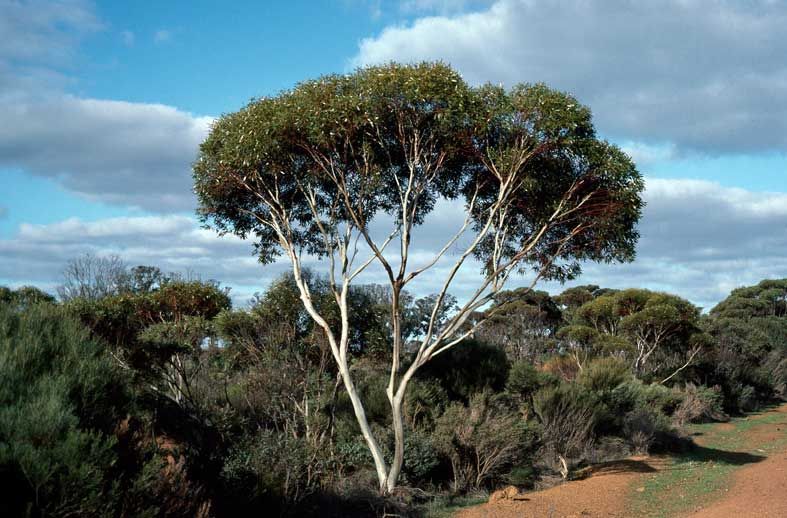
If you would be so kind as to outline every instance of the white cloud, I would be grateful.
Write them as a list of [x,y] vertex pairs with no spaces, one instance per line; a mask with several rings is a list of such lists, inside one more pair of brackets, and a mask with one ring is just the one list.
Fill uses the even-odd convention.
[[444,60],[456,66],[470,82],[543,82],[573,93],[594,109],[598,126],[604,134],[619,138],[652,143],[674,142],[678,147],[713,153],[787,150],[787,46],[782,30],[787,24],[787,3],[760,1],[751,2],[666,0],[657,2],[593,1],[499,0],[489,8],[475,13],[422,17],[411,24],[387,27],[377,36],[363,40],[352,65],[399,61]]
[[17,167],[35,175],[50,178],[72,191],[103,202],[135,206],[155,211],[190,210],[195,206],[192,191],[191,164],[196,157],[199,144],[206,135],[212,119],[208,117],[197,117],[169,106],[90,99],[56,94],[22,98],[0,99],[0,110],[4,123],[0,127],[0,167]]
[[662,162],[666,162],[677,157],[678,153],[673,144],[652,145],[641,142],[629,141],[625,141],[620,144],[622,150],[632,158],[639,168],[645,167]]
[[[753,284],[764,278],[784,277],[787,270],[787,193],[760,193],[725,187],[707,181],[648,179],[645,197],[648,203],[640,225],[641,237],[636,262],[624,265],[587,265],[584,275],[573,284],[592,283],[615,288],[642,287],[673,292],[707,308],[724,298],[734,287]],[[193,218],[182,216],[156,216],[152,217],[114,218],[90,222],[74,219],[47,225],[21,225],[15,237],[0,241],[0,278],[16,284],[33,283],[43,286],[53,286],[67,260],[86,252],[97,254],[118,254],[131,264],[153,264],[165,270],[193,271],[205,278],[213,278],[232,286],[238,302],[244,301],[255,291],[261,290],[274,278],[289,269],[284,258],[273,265],[261,266],[251,254],[251,243],[232,236],[218,237],[214,232],[201,228]],[[462,209],[448,203],[439,204],[426,225],[416,235],[412,246],[411,265],[415,267],[426,263],[435,251],[461,223],[456,216]],[[409,287],[417,295],[438,291],[458,251],[452,249],[447,258]],[[472,261],[459,273],[453,293],[465,298],[477,286],[479,266]],[[383,282],[380,269],[375,267],[359,278],[358,283]],[[306,263],[319,272],[325,272],[326,263],[307,258]],[[558,293],[565,287],[545,283],[542,287]],[[519,278],[511,285],[523,284]]]
[[[81,1],[9,2],[0,0],[0,97],[0,168],[17,168],[34,175],[48,178],[69,190],[94,200],[160,212],[191,210],[196,206],[192,195],[191,164],[196,157],[198,146],[206,134],[212,119],[193,115],[170,106],[76,97],[63,92],[71,80],[66,72],[80,38],[103,27],[89,4]],[[133,43],[134,34],[123,30],[120,34],[127,44]],[[166,31],[159,31],[156,38],[163,40],[171,35]]]
[[[755,283],[765,278],[782,278],[787,276],[787,193],[765,193],[721,186],[713,181],[648,179],[645,197],[647,204],[639,227],[641,233],[636,262],[625,265],[588,265],[578,284],[591,283],[614,288],[643,287],[677,293],[708,309],[727,295],[734,288]],[[552,285],[551,290],[558,291],[563,288]]]
[[443,14],[459,12],[478,5],[486,5],[491,3],[491,0],[405,0],[400,3],[400,10],[406,13],[411,12],[420,13],[431,12]]
[[14,285],[33,284],[52,289],[58,284],[62,270],[68,260],[88,252],[101,256],[117,254],[129,265],[155,265],[166,271],[193,272],[207,279],[215,279],[233,287],[235,303],[243,303],[256,291],[260,291],[272,280],[284,271],[284,265],[261,266],[252,255],[251,245],[233,236],[221,237],[200,227],[197,221],[190,217],[170,215],[166,216],[113,218],[88,222],[75,218],[47,225],[22,224],[14,237],[0,241],[0,278]]
[[30,62],[41,62],[51,65],[58,65],[70,57],[74,42],[86,34],[101,29],[102,25],[86,2],[78,0],[20,2],[16,1],[2,0],[0,4],[0,32],[3,36],[0,40],[0,61],[11,61],[24,60]]

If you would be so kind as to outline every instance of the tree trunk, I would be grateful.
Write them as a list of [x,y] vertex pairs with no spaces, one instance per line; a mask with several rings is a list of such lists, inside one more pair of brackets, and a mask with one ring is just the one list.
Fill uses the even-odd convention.
[[366,416],[362,403],[349,373],[349,370],[346,365],[340,365],[340,372],[347,392],[352,404],[354,412],[362,434],[373,457],[380,487],[380,490],[384,492],[388,490],[388,480],[387,467],[382,450],[373,435]]
[[387,476],[386,489],[389,493],[394,490],[403,465],[404,451],[404,422],[402,409],[403,401],[402,393],[393,398],[391,406],[392,410],[392,422],[394,430],[394,438],[395,442],[394,457]]

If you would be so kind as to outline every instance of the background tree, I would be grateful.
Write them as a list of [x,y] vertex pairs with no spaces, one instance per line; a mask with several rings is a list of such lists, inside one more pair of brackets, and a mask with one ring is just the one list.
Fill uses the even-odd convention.
[[68,262],[63,272],[63,282],[57,289],[58,296],[64,301],[76,298],[95,300],[111,295],[115,295],[128,291],[130,279],[126,264],[116,255],[111,255],[104,257],[88,253],[73,259]]
[[727,411],[738,412],[750,410],[756,406],[757,402],[774,396],[787,397],[787,294],[787,279],[770,279],[761,281],[758,285],[736,289],[709,312],[710,317],[702,323],[714,341],[712,350],[703,358],[704,370],[711,381],[722,387]]
[[[512,273],[528,271],[538,278],[567,279],[578,275],[581,261],[631,260],[637,236],[634,226],[640,215],[642,180],[629,158],[616,147],[596,138],[588,109],[569,96],[540,85],[519,85],[508,91],[498,87],[469,88],[453,70],[441,64],[391,65],[306,82],[276,97],[260,99],[218,120],[203,145],[193,171],[203,219],[220,232],[254,237],[256,249],[263,263],[282,253],[289,259],[305,310],[324,333],[367,446],[373,456],[381,490],[390,492],[396,485],[404,457],[404,424],[402,408],[409,380],[429,360],[464,340],[485,318],[466,329],[465,324],[474,312],[495,298]],[[388,463],[370,425],[349,366],[352,329],[349,302],[352,282],[374,262],[382,269],[391,289],[390,318],[392,340],[387,388],[395,443],[393,458]],[[404,357],[402,293],[408,284],[446,257],[447,250],[460,249],[433,304],[429,322],[413,354]],[[410,249],[415,228],[425,223],[438,200],[462,198],[467,219],[430,261],[416,267],[411,264]],[[304,278],[303,253],[327,259],[328,286],[340,317],[335,326],[321,313]],[[458,272],[474,256],[483,266],[477,289],[440,325],[437,320]],[[381,238],[371,227],[372,222],[391,225]],[[388,249],[395,240],[397,253]]]
[[227,291],[212,282],[192,281],[170,281],[151,291],[135,293],[129,292],[97,299],[79,297],[70,300],[66,305],[68,310],[110,345],[111,354],[122,367],[133,373],[135,378],[158,395],[192,411],[196,411],[191,382],[201,367],[202,346],[209,345],[214,333],[211,320],[224,310],[229,309],[231,304]]
[[690,365],[708,342],[699,327],[700,309],[684,299],[673,295],[641,289],[628,289],[620,291],[610,292],[592,299],[575,310],[573,324],[561,330],[560,335],[566,342],[569,349],[585,351],[593,349],[597,352],[626,357],[631,362],[632,370],[638,377],[663,376],[659,381],[667,382]]
[[563,321],[562,313],[552,298],[545,292],[521,288],[511,291],[504,291],[497,295],[493,305],[486,311],[491,315],[477,330],[475,335],[478,339],[503,347],[512,361],[523,359],[533,361],[544,355],[550,347],[550,341],[554,341],[554,334]]
[[19,310],[38,304],[46,303],[50,304],[55,303],[55,299],[52,295],[32,286],[23,286],[13,290],[4,286],[0,286],[0,305],[4,305],[14,307]]

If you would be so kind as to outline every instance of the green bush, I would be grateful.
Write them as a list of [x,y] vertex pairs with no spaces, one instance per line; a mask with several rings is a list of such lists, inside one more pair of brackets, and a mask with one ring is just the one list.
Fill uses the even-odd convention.
[[520,360],[513,363],[509,371],[506,383],[506,390],[513,396],[521,400],[528,400],[532,398],[533,394],[543,387],[557,383],[557,379],[548,373],[540,371],[528,361],[524,360]]
[[522,465],[532,453],[538,440],[534,431],[517,415],[500,406],[490,392],[486,391],[474,395],[467,406],[460,403],[453,403],[440,418],[434,432],[434,442],[441,452],[450,459],[453,474],[452,491],[457,492],[480,488],[500,480],[516,466]]
[[113,429],[127,410],[129,401],[122,376],[97,342],[90,339],[87,330],[54,305],[33,305],[21,311],[8,307],[0,307],[0,481],[5,491],[4,505],[13,510],[11,514],[102,516],[118,510],[119,487],[126,472],[116,478],[113,471],[118,460]]
[[632,447],[635,453],[643,454],[647,454],[654,445],[665,435],[671,433],[671,427],[668,418],[660,412],[650,407],[639,407],[626,414],[623,419],[623,435]]
[[446,391],[450,399],[468,402],[473,395],[488,388],[497,393],[505,387],[510,364],[503,350],[498,347],[473,340],[466,340],[437,356],[423,367],[416,376],[421,379],[437,379]]
[[550,468],[559,469],[558,459],[563,458],[569,463],[571,459],[578,460],[583,458],[587,450],[592,444],[595,438],[596,427],[606,413],[605,407],[597,395],[574,383],[565,383],[558,386],[541,389],[534,397],[533,408],[541,427],[542,459]]
[[679,392],[663,386],[654,384],[645,384],[638,380],[632,379],[621,384],[611,391],[604,400],[612,414],[616,416],[622,416],[637,408],[646,407],[651,408],[668,416],[673,414],[675,410],[682,401],[682,396]]
[[613,391],[618,386],[632,378],[629,366],[623,361],[617,358],[611,357],[605,357],[594,360],[584,367],[577,378],[577,382],[588,389],[598,393]]
[[406,422],[413,428],[429,428],[433,427],[436,420],[442,413],[449,402],[448,395],[438,380],[430,379],[423,380],[419,379],[412,379],[409,385],[405,397],[404,413]]
[[420,432],[411,432],[406,435],[405,440],[404,461],[402,471],[406,483],[419,485],[425,482],[433,481],[442,459],[440,454],[432,438],[428,434]]
[[719,387],[711,388],[700,385],[700,386],[688,383],[681,392],[682,396],[682,401],[673,414],[673,419],[676,424],[680,426],[687,423],[696,423],[714,421],[723,421],[729,418],[724,412],[724,397]]
[[318,452],[312,451],[304,440],[266,430],[240,441],[229,451],[220,474],[223,489],[232,500],[233,512],[240,513],[262,508],[283,512],[291,509],[319,488],[321,473],[325,466]]

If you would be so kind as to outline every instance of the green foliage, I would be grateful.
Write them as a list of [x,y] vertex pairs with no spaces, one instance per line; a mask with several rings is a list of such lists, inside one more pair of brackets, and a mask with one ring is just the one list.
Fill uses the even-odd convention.
[[[157,279],[155,272],[139,272],[139,290],[97,300],[73,299],[61,306],[35,289],[0,289],[0,476],[9,496],[5,502],[12,515],[78,515],[191,516],[208,508],[217,515],[242,515],[265,511],[296,515],[319,512],[330,498],[354,500],[376,488],[373,461],[361,436],[349,401],[337,379],[324,338],[305,313],[291,275],[280,278],[246,310],[232,311],[225,293],[214,284]],[[543,363],[510,359],[513,349],[470,340],[438,356],[412,380],[404,401],[405,455],[401,481],[414,486],[463,492],[505,484],[531,487],[541,472],[562,470],[559,455],[572,467],[675,446],[675,426],[692,428],[692,423],[727,419],[726,412],[743,412],[787,391],[787,319],[781,314],[778,281],[736,291],[709,316],[699,319],[695,307],[677,297],[641,290],[609,292],[590,286],[570,292],[560,301],[564,314],[572,303],[573,323],[566,325],[542,317],[558,306],[545,293],[507,294],[498,301],[508,322],[519,322],[527,340],[544,332]],[[386,459],[393,457],[389,402],[385,390],[390,372],[381,365],[390,345],[386,308],[391,293],[378,285],[366,285],[350,292],[351,306],[359,314],[351,347],[353,376]],[[702,342],[700,355],[667,386],[634,378],[630,368],[638,332],[646,342],[661,324],[669,336],[659,361],[673,366],[681,351]],[[403,295],[407,336],[421,332],[427,300]],[[189,398],[178,411],[169,400],[150,396],[166,389],[173,372],[184,374]],[[323,278],[306,274],[320,311],[336,319],[335,305]],[[120,370],[103,342],[110,344],[113,354],[133,370]],[[69,316],[77,314],[93,333]]]
[[631,379],[630,367],[620,359],[613,357],[607,357],[595,360],[587,365],[580,373],[577,379],[577,383],[596,393],[609,392],[613,390],[623,383]]
[[568,383],[553,387],[545,387],[536,394],[533,401],[533,409],[541,428],[541,439],[544,451],[544,456],[553,462],[557,460],[554,456],[578,459],[583,456],[587,447],[591,444],[595,437],[596,426],[605,413],[605,408],[596,395],[573,383]]
[[234,501],[231,506],[231,512],[238,512],[242,513],[261,508],[283,511],[297,504],[319,488],[319,475],[323,465],[316,459],[320,452],[312,452],[305,441],[271,431],[263,431],[237,444],[229,451],[221,472],[221,481],[225,490]]
[[679,392],[662,385],[652,384],[645,384],[638,380],[633,379],[617,386],[604,400],[613,416],[622,416],[638,408],[651,408],[665,415],[671,415],[682,401],[682,397]]
[[4,286],[0,286],[0,306],[10,306],[17,309],[23,309],[38,304],[55,302],[55,298],[51,295],[33,286],[24,286],[13,290]]
[[772,280],[764,280],[755,286],[736,289],[730,295],[711,310],[711,316],[722,318],[733,318],[746,320],[751,318],[772,316],[787,317],[787,279],[774,279]]
[[0,478],[6,493],[6,508],[20,514],[103,516],[119,507],[118,480],[112,475],[117,456],[113,431],[115,425],[128,409],[129,400],[122,376],[109,360],[101,346],[88,336],[88,332],[57,307],[50,305],[33,305],[21,310],[0,306]]
[[[271,209],[258,195],[275,186],[279,199],[293,216],[290,236],[294,245],[319,256],[327,252],[315,229],[316,219],[302,185],[309,184],[320,218],[337,223],[351,220],[350,209],[370,223],[381,211],[396,216],[401,209],[397,186],[408,180],[410,157],[402,143],[415,133],[441,157],[439,174],[427,183],[422,177],[433,172],[419,167],[417,182],[425,188],[414,208],[414,224],[423,224],[438,198],[478,197],[472,216],[479,225],[487,206],[494,201],[500,178],[492,174],[489,159],[496,170],[518,169],[523,178],[511,204],[509,241],[501,252],[510,258],[552,214],[567,192],[571,204],[585,200],[568,222],[551,222],[550,239],[540,241],[527,258],[535,264],[550,264],[545,258],[557,254],[558,260],[547,272],[547,277],[564,278],[576,275],[582,260],[626,260],[632,257],[637,235],[634,225],[640,216],[642,180],[630,159],[617,148],[596,138],[589,110],[567,94],[539,85],[518,85],[507,92],[495,86],[471,89],[454,70],[438,62],[409,65],[392,64],[360,69],[351,74],[326,76],[300,84],[276,97],[257,99],[241,110],[218,119],[202,146],[194,169],[195,187],[205,221],[221,232],[255,236],[258,255],[266,263],[282,252],[276,231],[260,223],[254,215],[269,218]],[[565,244],[561,239],[583,222],[594,230],[581,233]],[[489,258],[491,243],[484,242],[478,255]],[[536,149],[531,159],[520,164],[517,157]],[[343,180],[339,181],[324,167],[325,159]]]
[[681,392],[682,400],[680,404],[676,409],[673,416],[675,423],[681,426],[688,423],[699,423],[713,421],[720,421],[727,420],[728,416],[724,412],[724,399],[723,395],[718,387],[713,388],[700,385],[700,386],[688,383]]
[[429,429],[433,426],[435,421],[442,413],[450,401],[447,391],[438,379],[414,379],[409,386],[405,399],[404,412],[407,423],[414,429],[421,428]]
[[557,382],[548,374],[538,370],[529,362],[520,360],[512,364],[506,384],[506,389],[510,394],[515,395],[521,398],[528,398],[538,390],[543,387]]
[[631,445],[635,453],[643,454],[647,454],[660,438],[670,434],[672,429],[669,419],[664,414],[653,408],[649,407],[639,407],[624,415],[623,421],[622,434]]
[[[639,378],[660,380],[669,377],[685,364],[687,366],[694,361],[698,350],[708,350],[709,340],[702,337],[703,333],[700,327],[700,309],[683,299],[673,295],[641,289],[627,289],[604,294],[590,300],[575,310],[573,324],[561,330],[558,335],[573,349],[587,350],[589,346],[598,354],[612,355],[629,360],[633,371]],[[593,335],[589,329],[595,330],[597,334]]]
[[416,375],[421,379],[434,379],[438,380],[447,393],[450,399],[455,400],[469,401],[471,396],[488,388],[497,392],[502,390],[506,383],[509,367],[509,363],[504,352],[499,348],[474,340],[466,340],[428,362]]
[[434,438],[429,434],[425,432],[418,432],[414,431],[406,434],[403,473],[406,482],[411,484],[418,485],[434,480],[439,474],[437,471],[441,464],[442,458],[435,443]]
[[533,452],[537,441],[537,434],[516,414],[504,409],[490,392],[482,392],[474,395],[466,406],[460,403],[453,403],[439,419],[434,431],[434,441],[438,449],[450,459],[453,474],[452,491],[457,492],[480,488],[491,482],[500,480],[514,468],[523,464]]
[[495,302],[485,313],[487,320],[474,335],[480,340],[495,345],[506,351],[507,356],[514,361],[524,359],[533,361],[541,357],[550,347],[554,340],[553,335],[562,322],[563,318],[562,312],[547,292],[535,291],[525,288],[520,288],[512,291],[504,291],[495,296]]

